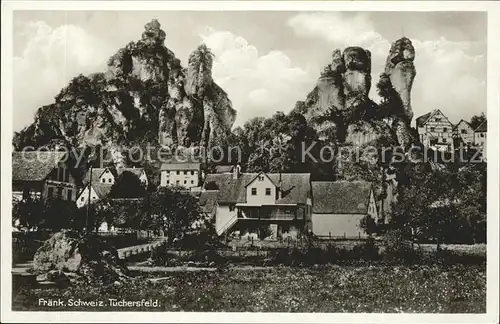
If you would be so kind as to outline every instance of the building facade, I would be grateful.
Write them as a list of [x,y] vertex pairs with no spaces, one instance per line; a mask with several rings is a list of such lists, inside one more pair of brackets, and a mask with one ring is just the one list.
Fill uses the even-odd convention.
[[465,147],[470,147],[474,145],[474,130],[470,124],[466,121],[462,119],[460,122],[453,127],[453,137],[459,141],[454,142],[454,146],[458,148],[460,144],[464,146]]
[[479,148],[481,148],[483,158],[486,158],[487,148],[487,121],[485,121],[479,125],[474,131],[474,144]]
[[48,151],[38,151],[34,152],[12,152],[12,193],[14,202],[23,200],[29,198],[38,198],[42,199],[55,198],[72,201],[75,201],[77,193],[77,183],[73,167],[70,163],[66,152]]
[[443,113],[438,108],[428,113],[417,118],[416,123],[419,138],[422,144],[427,147],[433,148],[440,151],[451,151],[454,149],[453,142],[453,125]]
[[288,237],[296,237],[302,235],[310,225],[311,205],[310,174],[302,173],[291,174],[287,173],[240,173],[240,168],[234,167],[233,173],[213,174],[208,174],[205,180],[205,184],[210,183],[217,187],[217,197],[216,230],[219,235],[229,232],[238,231],[241,236],[253,234],[262,239],[278,239]]
[[160,186],[182,186],[188,188],[200,187],[203,175],[201,168],[201,163],[196,163],[188,162],[184,163],[178,162],[173,163],[164,163],[161,167],[161,173]]
[[312,233],[321,238],[362,238],[368,236],[360,226],[361,219],[368,215],[372,217],[375,221],[379,221],[379,214],[371,182],[359,181],[350,182],[344,181],[332,182],[327,181],[323,182],[312,182],[312,194],[313,198],[312,219]]

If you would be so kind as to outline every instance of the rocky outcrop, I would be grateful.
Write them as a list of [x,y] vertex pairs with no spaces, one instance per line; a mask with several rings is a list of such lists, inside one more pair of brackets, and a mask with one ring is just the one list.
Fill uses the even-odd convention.
[[392,43],[389,54],[386,61],[385,73],[390,79],[392,86],[399,96],[403,106],[405,119],[408,124],[410,123],[413,117],[413,113],[411,105],[411,91],[414,79],[416,75],[416,70],[413,62],[415,57],[415,50],[411,41],[407,38],[404,37]]
[[46,280],[53,281],[71,283],[100,282],[106,284],[123,281],[128,279],[128,271],[122,260],[120,260],[116,249],[98,238],[94,236],[83,236],[77,233],[68,231],[65,231],[56,233],[50,238],[38,249],[34,257],[32,268],[33,272]]
[[371,52],[359,47],[348,47],[343,50],[337,49],[332,52],[332,62],[325,67],[313,90],[308,96],[306,100],[297,103],[294,111],[303,114],[318,132],[322,139],[333,137],[338,144],[346,142],[357,145],[361,145],[377,139],[384,138],[389,142],[395,142],[407,148],[418,140],[410,124],[413,114],[411,107],[411,89],[416,73],[413,63],[415,52],[410,39],[402,38],[392,44],[384,72],[380,77],[379,86],[387,89],[384,93],[388,98],[383,98],[384,104],[380,106],[372,101],[368,96],[371,86]]
[[15,135],[14,145],[19,149],[27,145],[41,146],[54,139],[61,139],[73,147],[98,146],[108,148],[130,145],[137,142],[153,142],[168,146],[201,147],[222,141],[230,133],[236,114],[227,95],[212,79],[212,69],[213,55],[205,45],[201,45],[190,55],[188,67],[183,69],[179,59],[164,45],[166,34],[156,19],[146,24],[140,40],[128,44],[109,59],[107,70],[103,73],[98,73],[87,76],[80,75],[76,77],[57,95],[53,104],[40,108],[37,113],[34,123]]

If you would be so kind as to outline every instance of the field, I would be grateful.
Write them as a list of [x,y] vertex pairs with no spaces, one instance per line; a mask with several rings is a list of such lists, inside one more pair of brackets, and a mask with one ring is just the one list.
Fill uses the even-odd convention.
[[[326,266],[302,267],[279,266],[260,268],[237,268],[220,271],[146,272],[137,273],[130,283],[105,287],[101,286],[76,286],[63,289],[22,289],[13,295],[13,310],[37,310],[42,311],[57,310],[116,311],[120,310],[133,311],[229,311],[252,312],[391,312],[480,313],[486,311],[486,272],[484,267],[458,265],[447,268],[436,266],[347,266],[325,265]],[[109,306],[108,298],[131,301],[146,299],[159,300],[159,306],[154,308]],[[87,301],[103,301],[103,307],[82,306],[78,307],[68,307],[69,299]],[[67,305],[63,307],[44,307],[39,305],[39,298],[52,299],[60,299]]]

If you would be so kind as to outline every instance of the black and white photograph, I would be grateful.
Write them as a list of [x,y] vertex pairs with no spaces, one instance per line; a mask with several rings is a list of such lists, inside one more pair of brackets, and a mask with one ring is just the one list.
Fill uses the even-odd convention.
[[500,6],[493,2],[418,2],[322,1],[318,2],[174,1],[32,2],[2,1],[2,322],[106,321],[115,322],[415,322],[498,323],[498,173],[500,77]]

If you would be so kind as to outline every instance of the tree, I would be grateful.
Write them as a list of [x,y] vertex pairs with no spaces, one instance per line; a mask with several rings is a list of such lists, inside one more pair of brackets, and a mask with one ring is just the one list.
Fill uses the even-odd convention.
[[144,197],[146,193],[146,189],[138,177],[138,176],[129,171],[125,171],[119,175],[116,181],[112,186],[109,197],[114,198],[135,198]]
[[181,238],[192,229],[192,225],[196,222],[204,219],[199,207],[197,200],[195,197],[181,188],[175,187],[161,187],[149,198],[152,225],[165,230],[166,230],[169,244],[173,242],[174,238]]
[[375,233],[376,233],[377,229],[377,225],[374,219],[369,215],[365,215],[360,221],[359,227],[364,230],[366,234],[370,236]]
[[30,229],[37,228],[42,220],[42,216],[43,204],[40,199],[34,199],[30,198],[19,202],[13,205],[12,215],[12,219],[14,224],[18,223],[18,227],[24,227]]
[[475,129],[479,126],[485,121],[486,121],[486,116],[484,112],[480,114],[482,115],[476,115],[472,116],[471,121],[470,119],[470,124],[473,129]]

